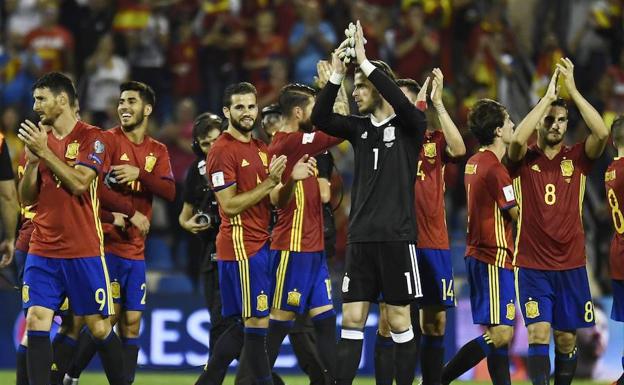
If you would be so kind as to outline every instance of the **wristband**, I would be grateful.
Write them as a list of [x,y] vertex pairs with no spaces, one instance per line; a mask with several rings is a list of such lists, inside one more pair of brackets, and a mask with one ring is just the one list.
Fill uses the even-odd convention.
[[367,59],[368,60],[364,60],[360,65],[360,67],[367,78],[373,71],[374,71],[376,67]]
[[342,81],[343,81],[344,75],[336,72],[332,72],[328,81],[336,85],[341,85]]

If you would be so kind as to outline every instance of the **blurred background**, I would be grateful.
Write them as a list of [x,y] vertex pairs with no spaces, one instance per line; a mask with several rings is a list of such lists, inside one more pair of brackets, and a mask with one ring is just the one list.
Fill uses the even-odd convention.
[[[156,115],[151,121],[150,134],[168,146],[179,197],[174,203],[155,202],[152,229],[147,242],[148,290],[155,298],[185,295],[186,300],[176,302],[183,310],[178,321],[185,322],[194,309],[201,308],[199,273],[200,256],[195,255],[192,236],[179,227],[177,218],[182,206],[181,193],[187,170],[195,158],[191,149],[193,118],[203,111],[221,113],[221,97],[225,86],[236,81],[250,81],[258,88],[260,108],[276,102],[280,88],[291,81],[313,84],[318,59],[327,59],[332,49],[343,39],[344,29],[351,20],[361,20],[367,40],[367,57],[386,60],[400,77],[411,77],[421,83],[433,67],[441,67],[445,77],[445,105],[463,134],[470,155],[475,152],[476,142],[465,129],[467,112],[475,101],[486,96],[504,103],[516,125],[544,91],[557,60],[567,56],[574,60],[576,84],[582,94],[598,109],[609,125],[618,114],[624,113],[624,0],[353,0],[117,0],[3,0],[0,12],[0,130],[7,139],[15,165],[24,149],[16,134],[20,121],[32,115],[32,83],[46,71],[61,71],[70,75],[77,83],[82,120],[106,129],[118,125],[116,109],[119,83],[129,79],[147,82],[157,93]],[[610,313],[609,297],[608,252],[612,231],[603,188],[603,173],[616,151],[610,145],[601,159],[597,161],[587,184],[584,214],[589,272],[598,308],[604,299],[605,313]],[[463,162],[446,165],[446,209],[456,277],[455,288],[462,308],[467,294],[464,276],[465,195],[463,185]],[[331,179],[337,231],[336,253],[330,262],[335,281],[339,281],[344,260],[353,157],[349,146],[344,144],[332,150],[338,170]],[[598,356],[612,357],[619,368],[621,346],[608,344],[608,332],[617,333],[616,341],[624,341],[620,326],[607,327],[606,315],[598,327],[588,332],[588,355],[595,358],[588,373],[599,372]],[[583,140],[588,130],[572,106],[566,141],[572,143]],[[471,320],[453,316],[452,347],[471,337]],[[195,347],[196,357],[180,360],[180,365],[199,365],[204,357],[203,342]],[[4,298],[12,297],[12,272],[4,272]],[[15,336],[21,321],[1,316]],[[145,364],[152,363],[150,350],[143,357]],[[526,339],[519,341],[518,354],[522,354]],[[153,299],[152,306],[167,302]],[[154,325],[147,316],[146,325]]]

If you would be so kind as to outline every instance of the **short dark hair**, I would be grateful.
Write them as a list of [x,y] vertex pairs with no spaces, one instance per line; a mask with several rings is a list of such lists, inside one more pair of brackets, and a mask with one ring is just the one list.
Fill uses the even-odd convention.
[[241,82],[237,83],[231,84],[225,88],[223,99],[223,107],[230,107],[232,103],[232,95],[249,94],[253,94],[257,97],[257,91],[254,85],[248,82]]
[[268,105],[263,108],[262,109],[262,115],[264,116],[272,114],[276,114],[281,115],[282,111],[279,104],[277,103],[273,103],[269,105]]
[[[383,72],[389,77],[393,80],[396,80],[396,76],[388,64],[383,61],[379,60],[372,60],[369,62],[375,66],[375,67]],[[358,65],[355,69],[355,72],[362,72],[362,70]]]
[[624,145],[624,115],[619,115],[613,122],[611,126],[611,130],[613,138],[614,141],[617,146]]
[[477,101],[470,111],[468,117],[468,126],[470,130],[475,136],[481,146],[486,146],[492,144],[495,138],[495,129],[503,126],[505,121],[505,116],[506,110],[504,106],[498,102],[490,99],[482,99]]
[[71,79],[65,74],[58,72],[49,72],[38,79],[32,87],[32,91],[39,89],[48,88],[52,94],[56,96],[63,92],[67,94],[70,107],[76,107],[77,93],[74,85]]
[[313,88],[303,84],[296,83],[292,83],[283,87],[280,92],[279,99],[279,104],[282,114],[287,117],[291,116],[292,112],[295,107],[305,108],[310,101],[310,97],[315,97],[316,92]]
[[407,88],[409,92],[414,93],[412,94],[416,95],[420,92],[421,88],[420,84],[416,81],[412,79],[408,78],[404,78],[400,79],[396,79],[396,83],[400,88]]
[[219,116],[213,113],[209,112],[204,112],[196,117],[193,123],[192,135],[195,140],[205,137],[211,130],[216,129],[221,131],[223,122],[223,119]]
[[145,83],[137,81],[128,81],[120,84],[120,93],[127,91],[134,91],[138,92],[140,97],[142,101],[146,104],[152,105],[152,107],[155,107],[156,99],[155,92],[150,86]]
[[561,107],[568,111],[568,109],[567,102],[562,98],[558,98],[552,102],[550,106],[553,107]]

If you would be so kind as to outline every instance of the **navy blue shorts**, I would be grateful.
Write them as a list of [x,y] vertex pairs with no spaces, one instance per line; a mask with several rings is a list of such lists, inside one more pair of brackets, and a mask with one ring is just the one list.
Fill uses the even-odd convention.
[[489,264],[468,256],[465,259],[470,287],[470,295],[473,323],[481,325],[506,325],[513,326],[516,312],[515,303],[514,276],[513,271]]
[[540,270],[525,268],[516,268],[516,273],[518,297],[526,325],[541,322],[549,322],[555,330],[570,331],[580,328],[590,327],[595,324],[594,308],[589,287],[586,269],[584,266],[575,269],[556,271]]
[[298,252],[271,250],[271,259],[273,263],[272,272],[274,286],[272,307],[276,309],[295,312],[301,314],[308,310],[332,304],[331,283],[327,266],[325,252]]
[[26,260],[22,293],[23,308],[26,309],[32,306],[41,306],[56,311],[61,309],[64,303],[68,298],[74,314],[79,315],[87,315],[100,314],[104,316],[108,316],[114,313],[109,277],[105,259],[99,256],[70,259],[52,258],[43,257],[28,253]]
[[222,312],[223,317],[238,316],[245,318],[255,317],[260,318],[269,316],[269,302],[272,297],[271,289],[272,283],[271,269],[272,265],[268,243],[256,253],[245,260],[233,261],[218,261],[219,281],[221,290]]
[[453,277],[452,263],[450,250],[418,248],[416,250],[422,288],[423,296],[415,301],[419,307],[435,305],[441,305],[447,308],[456,307],[455,301]]
[[146,302],[146,266],[144,260],[133,260],[124,258],[111,253],[106,253],[106,261],[109,271],[111,283],[111,291],[114,303],[122,303],[122,310],[139,311],[144,311]]
[[612,280],[613,297],[613,301],[611,315],[611,319],[616,320],[614,321],[624,322],[624,280]]

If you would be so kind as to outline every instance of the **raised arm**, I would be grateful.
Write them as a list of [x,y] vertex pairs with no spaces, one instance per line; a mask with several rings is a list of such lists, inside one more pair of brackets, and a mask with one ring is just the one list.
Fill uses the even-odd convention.
[[442,100],[443,80],[443,76],[442,71],[438,68],[433,69],[433,76],[431,96],[432,103],[441,126],[447,146],[446,150],[449,156],[456,158],[464,156],[466,152],[466,148],[463,139],[459,130],[446,110]]
[[518,125],[515,129],[508,147],[508,157],[511,162],[518,162],[525,156],[527,149],[527,143],[529,139],[538,126],[540,120],[548,110],[552,102],[556,100],[558,92],[557,85],[559,71],[557,68],[552,76],[545,94],[537,104],[525,117]]
[[292,199],[294,195],[295,186],[297,182],[305,179],[314,175],[316,167],[316,159],[306,154],[300,159],[296,163],[288,179],[284,184],[280,183],[270,194],[271,203],[278,208],[284,208]]
[[572,99],[578,108],[580,113],[590,130],[590,133],[585,142],[585,151],[588,158],[592,159],[596,159],[602,155],[609,138],[610,130],[604,122],[601,116],[596,110],[580,93],[576,87],[573,72],[574,66],[569,58],[563,58],[557,64],[557,68],[564,79],[564,83]]
[[39,158],[30,151],[28,147],[25,147],[26,161],[23,174],[18,183],[18,192],[19,200],[23,206],[29,206],[33,204],[38,200],[39,190],[39,174],[38,170],[39,162]]

